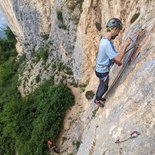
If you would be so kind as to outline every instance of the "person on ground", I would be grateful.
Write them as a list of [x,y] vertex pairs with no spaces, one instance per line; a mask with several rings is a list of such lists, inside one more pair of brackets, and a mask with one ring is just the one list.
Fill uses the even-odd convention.
[[111,18],[106,25],[107,31],[100,41],[98,53],[96,61],[96,65],[95,72],[96,76],[100,79],[99,84],[98,89],[97,89],[95,98],[94,103],[98,105],[100,107],[104,107],[103,101],[102,97],[108,89],[109,77],[109,72],[111,67],[115,62],[118,66],[122,65],[121,59],[122,60],[126,52],[127,48],[130,44],[131,43],[131,39],[128,38],[125,42],[123,47],[121,51],[119,53],[116,51],[114,46],[112,42],[119,34],[122,29],[122,25],[123,25],[120,19],[116,18]]
[[54,143],[51,139],[52,138],[48,138],[47,143],[48,147],[50,151],[52,150],[56,153],[60,153],[60,150]]

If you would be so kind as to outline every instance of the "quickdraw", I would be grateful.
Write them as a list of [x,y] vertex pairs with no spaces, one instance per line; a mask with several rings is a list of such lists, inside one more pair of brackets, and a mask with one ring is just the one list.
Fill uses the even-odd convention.
[[133,131],[130,135],[131,136],[123,140],[118,139],[114,142],[117,143],[122,143],[129,140],[129,139],[133,139],[139,137],[137,136],[141,135],[141,133],[137,131]]

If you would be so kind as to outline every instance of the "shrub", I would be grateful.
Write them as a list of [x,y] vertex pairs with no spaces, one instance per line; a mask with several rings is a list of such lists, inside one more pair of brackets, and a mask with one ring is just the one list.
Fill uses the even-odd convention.
[[47,40],[49,38],[49,34],[48,33],[45,33],[41,34],[41,37],[45,40]]
[[67,30],[66,29],[67,27],[63,20],[63,16],[61,11],[59,10],[57,10],[57,18],[59,21],[58,27],[61,29]]
[[67,0],[67,3],[66,4],[68,9],[73,10],[74,10],[74,9],[76,6],[76,2],[73,0]]
[[63,22],[63,16],[61,11],[59,10],[57,10],[57,19],[62,22]]
[[66,66],[64,70],[65,73],[69,75],[73,75],[73,72],[71,68]]
[[1,65],[0,66],[0,86],[5,85],[6,85],[9,79],[10,79],[16,74],[17,70],[17,66],[15,62],[15,58],[14,57],[10,57],[10,59]]
[[[13,58],[10,53],[8,53],[8,58],[1,61],[0,68],[0,103],[0,155],[13,155],[17,153],[17,151],[19,155],[45,155],[49,154],[48,148],[46,143],[48,137],[51,137],[55,142],[61,129],[65,112],[74,102],[74,98],[71,92],[67,86],[62,84],[56,86],[52,86],[53,82],[48,81],[43,84],[35,91],[24,98],[21,97],[17,89],[18,76],[18,72],[17,67],[15,60],[15,55]],[[6,54],[4,52],[0,54]]]
[[84,1],[85,0],[76,0],[76,3],[80,5],[80,9],[81,8]]
[[89,92],[88,90],[85,94],[85,97],[89,100],[93,99],[94,95],[95,95],[93,91],[91,89]]
[[92,117],[90,118],[94,118],[99,108],[97,108],[93,110],[92,113]]
[[56,141],[62,125],[65,112],[74,102],[74,98],[71,93],[69,89],[63,84],[56,86],[51,86],[49,81],[48,81],[37,89],[34,93],[27,96],[26,98],[14,101],[11,101],[7,104],[5,104],[3,114],[1,114],[1,121],[5,126],[3,132],[8,135],[12,135],[15,140],[17,150],[20,155],[29,154],[35,155],[47,153],[46,145],[44,145],[44,140],[45,142],[49,136],[55,141]]
[[57,65],[58,70],[59,72],[64,70],[65,68],[65,67],[62,62],[58,62]]
[[84,92],[87,85],[87,84],[82,83],[82,84],[79,85],[80,88],[82,92]]
[[36,76],[36,83],[39,83],[41,80],[41,78],[39,74]]
[[[10,41],[14,41],[14,44],[16,42],[15,36],[9,27],[6,28],[5,33],[6,34],[8,40],[10,40]],[[15,44],[14,45],[15,45]]]
[[141,13],[135,13],[132,17],[130,21],[131,24],[135,22],[136,21],[140,14]]
[[[7,28],[6,33],[7,36],[6,39],[0,39],[0,114],[1,114],[5,111],[4,106],[6,104],[9,102],[12,102],[12,100],[16,99],[19,97],[19,93],[17,92],[16,81],[17,83],[17,78],[16,74],[17,70],[17,65],[15,60],[16,58],[17,53],[15,48],[15,44],[16,42],[15,37],[9,28]],[[8,135],[4,133],[4,125],[0,119],[0,154],[11,155],[12,155],[16,154],[15,149],[15,141],[12,137],[11,135]],[[16,93],[12,93],[15,91],[16,91]],[[6,112],[5,115],[7,115]],[[1,120],[1,116],[0,118]]]
[[40,61],[42,59],[44,61],[46,61],[48,57],[48,49],[46,48],[40,48],[37,52],[36,59],[37,57],[37,61]]
[[67,28],[66,25],[63,23],[61,23],[57,26],[61,29],[67,30],[65,29]]
[[81,141],[73,141],[72,143],[74,147],[75,145],[76,150],[78,150],[81,144]]

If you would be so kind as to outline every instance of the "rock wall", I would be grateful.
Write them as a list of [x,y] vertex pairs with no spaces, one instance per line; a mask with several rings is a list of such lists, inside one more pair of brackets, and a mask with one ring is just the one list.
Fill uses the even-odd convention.
[[[154,130],[155,126],[155,118],[154,114],[155,110],[154,105],[155,105],[154,94],[155,80],[154,76],[155,68],[154,61],[155,63],[155,43],[154,39],[155,33],[155,20],[153,7],[154,3],[153,1],[120,1],[120,3],[115,1],[111,1],[105,2],[102,1],[103,6],[102,7],[113,16],[117,16],[116,12],[120,12],[120,15],[124,21],[124,25],[125,29],[122,35],[124,39],[131,34],[136,32],[141,27],[145,28],[146,32],[145,36],[141,41],[137,56],[133,58],[127,69],[123,75],[120,82],[110,95],[106,102],[105,109],[98,109],[93,105],[93,101],[90,102],[86,101],[82,104],[85,104],[85,111],[81,121],[84,124],[80,147],[76,155],[115,155],[151,155],[155,154],[155,140],[154,136],[155,134]],[[95,93],[97,86],[97,78],[93,77],[87,89],[88,90],[93,89]],[[139,136],[135,138],[129,138],[132,131],[136,131],[141,132]],[[115,65],[111,74],[111,78],[117,74],[117,68]],[[139,14],[140,14],[137,20],[132,23],[135,14]],[[115,143],[118,140],[125,142],[119,143]],[[107,15],[103,10],[102,15]],[[79,137],[81,136],[81,132],[79,132]],[[117,46],[120,44],[116,42]],[[127,139],[127,141],[123,141]]]
[[[73,71],[73,75],[78,84],[88,84],[84,93],[81,94],[82,98],[76,102],[81,102],[85,111],[79,114],[79,118],[74,121],[74,125],[72,125],[63,133],[69,135],[68,140],[69,146],[65,143],[60,143],[65,151],[61,154],[96,155],[151,155],[155,154],[155,115],[155,102],[154,98],[155,86],[155,43],[154,39],[155,35],[155,11],[154,9],[155,1],[151,0],[80,0],[37,0],[1,0],[0,2],[8,19],[9,25],[18,39],[18,53],[26,53],[27,57],[27,64],[31,65],[31,56],[34,51],[36,52],[41,47],[48,47],[48,59],[45,65],[52,64],[56,59],[71,67]],[[98,81],[93,72],[100,35],[104,34],[106,22],[110,17],[116,17],[121,18],[124,24],[123,29],[121,33],[114,43],[116,45],[116,49],[120,50],[123,43],[126,38],[140,29],[144,28],[146,32],[140,43],[138,50],[138,54],[134,57],[121,79],[118,85],[106,101],[106,105],[104,109],[99,109],[93,105],[93,101],[87,101],[84,96],[85,92],[89,90],[96,91]],[[28,79],[29,85],[32,85],[31,79],[34,79],[33,75],[38,76],[38,65],[41,71],[42,80],[46,80],[56,73],[49,67],[46,73],[40,61],[32,66],[35,71],[24,72],[22,76],[33,77]],[[135,130],[141,133],[137,138],[130,139],[120,144],[114,143],[119,139],[124,140]],[[75,150],[72,145],[73,139],[80,142],[79,150]],[[111,74],[111,79],[116,74],[118,69],[115,65]],[[97,24],[102,26],[101,32],[96,27]],[[27,87],[23,89],[29,89]]]

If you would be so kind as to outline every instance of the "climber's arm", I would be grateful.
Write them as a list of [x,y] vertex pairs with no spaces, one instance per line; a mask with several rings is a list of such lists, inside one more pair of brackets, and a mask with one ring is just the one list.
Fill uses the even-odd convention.
[[122,65],[121,59],[122,60],[126,52],[127,48],[130,44],[131,43],[131,39],[127,39],[124,45],[122,50],[121,51],[120,53],[119,51],[118,57],[117,55],[114,59],[114,61],[118,66]]

